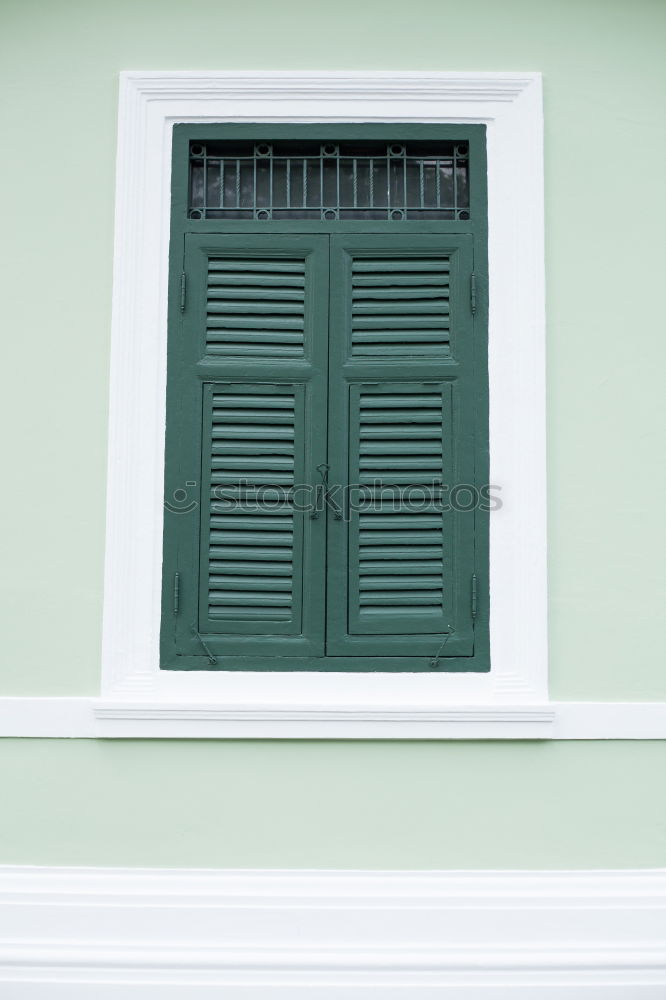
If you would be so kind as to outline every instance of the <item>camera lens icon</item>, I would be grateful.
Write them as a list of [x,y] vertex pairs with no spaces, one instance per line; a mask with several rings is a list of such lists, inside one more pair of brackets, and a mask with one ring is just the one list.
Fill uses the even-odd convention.
[[184,488],[180,487],[174,490],[170,499],[165,498],[164,503],[165,508],[172,513],[176,513],[181,514],[190,512],[198,507],[198,501],[191,496],[190,489],[196,489],[197,485],[196,481],[187,481]]

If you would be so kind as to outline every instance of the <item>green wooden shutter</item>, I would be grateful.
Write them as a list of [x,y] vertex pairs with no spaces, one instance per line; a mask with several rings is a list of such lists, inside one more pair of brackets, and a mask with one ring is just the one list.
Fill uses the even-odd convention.
[[241,657],[320,656],[324,651],[325,522],[302,510],[296,485],[315,486],[316,467],[326,456],[326,356],[328,313],[328,237],[269,235],[186,235],[182,319],[172,309],[167,414],[166,499],[189,488],[197,506],[169,504],[165,513],[164,604],[162,655],[164,665],[200,668],[222,655],[229,666],[243,666]]
[[210,509],[202,508],[199,630],[234,635],[300,635],[302,628],[303,566],[303,520],[290,497],[294,487],[305,480],[305,385],[280,384],[217,383],[204,385],[204,462],[202,472],[202,497],[210,497]]
[[329,437],[331,480],[349,489],[348,518],[330,522],[327,635],[327,651],[333,655],[416,657],[421,656],[472,656],[474,649],[470,596],[474,566],[474,512],[447,510],[451,487],[474,483],[474,403],[472,389],[472,320],[469,295],[472,259],[471,237],[403,234],[394,236],[333,236],[331,255],[331,341]]

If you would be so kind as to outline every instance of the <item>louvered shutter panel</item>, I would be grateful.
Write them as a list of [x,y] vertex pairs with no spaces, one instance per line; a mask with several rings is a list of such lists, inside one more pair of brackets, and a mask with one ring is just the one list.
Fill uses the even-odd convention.
[[351,295],[351,327],[352,331],[351,354],[353,358],[385,358],[388,353],[413,357],[420,356],[441,357],[449,354],[449,275],[450,265],[447,257],[434,258],[410,256],[388,260],[384,257],[353,259],[352,264]]
[[165,605],[171,598],[169,570],[178,574],[178,609],[163,626],[163,657],[168,665],[199,667],[220,656],[220,665],[243,667],[246,657],[315,656],[324,654],[325,521],[311,519],[293,489],[303,484],[314,487],[315,466],[326,456],[326,380],[328,308],[328,238],[270,235],[189,235],[185,244],[186,297],[179,338],[172,338],[172,348],[179,356],[170,369],[167,439],[167,496],[176,494],[186,481],[197,486],[198,510],[165,514]]
[[351,512],[349,544],[350,577],[349,624],[351,634],[402,634],[445,633],[450,623],[451,526],[443,514],[442,485],[451,461],[451,385],[445,382],[421,384],[385,383],[377,385],[353,384],[350,388],[350,476],[359,486],[359,510]]
[[302,629],[303,555],[303,516],[294,508],[293,488],[305,479],[304,385],[257,385],[237,384],[205,386],[204,418],[206,463],[202,476],[203,496],[209,498],[209,507],[202,510],[200,621],[206,633],[299,635]]
[[305,286],[306,260],[300,260],[212,257],[208,261],[207,291],[206,352],[210,356],[287,359],[304,357]]
[[332,480],[349,487],[348,518],[330,526],[337,542],[330,547],[328,649],[333,655],[386,656],[470,656],[474,650],[470,592],[474,563],[474,512],[447,510],[452,486],[474,483],[473,401],[469,387],[472,361],[469,286],[471,271],[471,239],[425,235],[332,237],[331,285],[332,301],[331,330],[338,343],[332,347],[329,450]]

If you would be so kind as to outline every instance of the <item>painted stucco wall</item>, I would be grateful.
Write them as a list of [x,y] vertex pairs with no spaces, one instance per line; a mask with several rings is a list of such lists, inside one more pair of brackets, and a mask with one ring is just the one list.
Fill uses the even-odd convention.
[[[98,689],[100,653],[117,73],[122,69],[397,69],[540,70],[545,74],[551,692],[556,699],[666,700],[664,605],[664,374],[666,347],[660,302],[664,281],[664,118],[666,5],[658,0],[411,0],[317,1],[131,0],[3,0],[0,4],[2,292],[2,421],[3,451],[0,694],[92,694]],[[3,808],[0,863],[138,864],[246,866],[551,867],[664,865],[666,857],[666,816],[659,792],[666,745],[628,742],[554,744],[177,742],[5,740],[0,746]]]

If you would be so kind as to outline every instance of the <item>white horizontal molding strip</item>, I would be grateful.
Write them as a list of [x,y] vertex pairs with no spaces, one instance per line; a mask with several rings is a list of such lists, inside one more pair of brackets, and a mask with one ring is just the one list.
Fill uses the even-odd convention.
[[[121,74],[118,144],[110,401],[102,693],[108,703],[143,700],[171,711],[174,701],[183,705],[180,717],[109,717],[116,709],[101,704],[95,720],[110,732],[118,721],[169,735],[169,726],[241,727],[285,728],[295,705],[308,705],[306,720],[293,717],[287,725],[309,727],[309,736],[339,734],[356,719],[356,731],[383,726],[388,735],[409,722],[381,716],[382,706],[421,705],[409,721],[412,737],[425,725],[424,733],[487,733],[507,726],[507,734],[539,735],[533,726],[548,727],[546,582],[545,451],[542,99],[539,73],[233,72],[128,72]],[[491,481],[502,486],[505,505],[492,515],[490,528],[491,672],[486,674],[335,674],[249,673],[160,671],[158,653],[160,610],[171,138],[173,123],[229,121],[408,121],[484,123],[487,127],[489,207],[490,321],[489,342]],[[220,714],[228,704],[248,706],[250,716],[230,718]],[[275,720],[257,717],[264,704],[286,704]],[[491,714],[464,717],[473,705]],[[519,719],[503,706],[520,705]],[[217,714],[203,717],[191,704]],[[336,714],[340,704],[347,706],[344,720]]]
[[515,102],[540,74],[533,72],[512,74],[504,72],[449,72],[323,71],[309,72],[233,70],[229,71],[127,71],[120,75],[125,85],[138,93],[154,99],[173,100],[179,99],[208,101],[261,99],[266,102],[315,100],[319,102],[364,99],[372,101],[432,101],[436,103],[458,101],[477,104],[481,102]]
[[152,1000],[218,997],[223,986],[225,1000],[411,1000],[429,998],[556,1000],[662,1000],[666,986],[666,875],[665,871],[532,872],[401,872],[172,870],[0,867],[0,992],[10,1000],[97,999]]
[[101,699],[85,697],[1,697],[0,702],[0,737],[51,737],[74,738],[118,737],[135,738],[297,738],[419,739],[666,739],[666,702],[561,702],[486,707],[462,705],[436,709],[427,705],[343,705],[194,703]]

